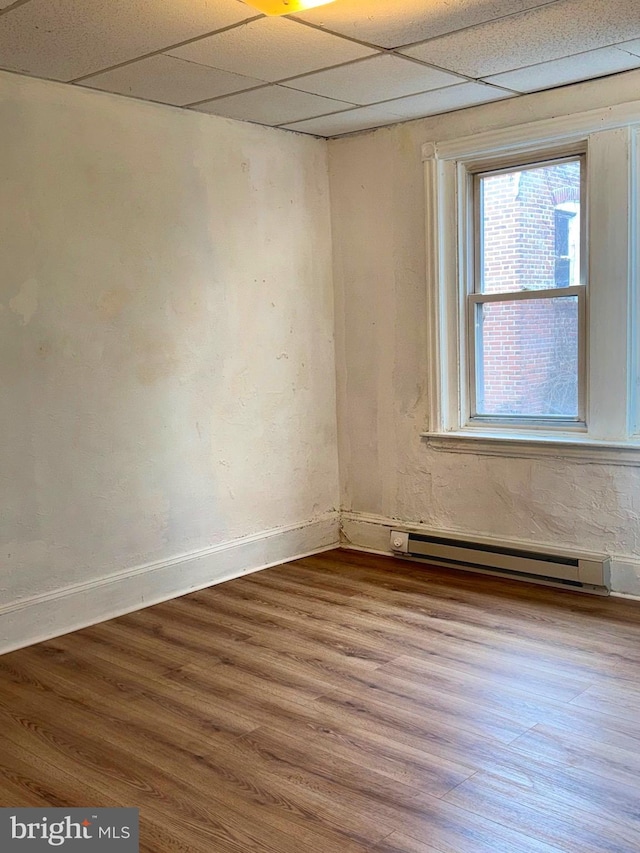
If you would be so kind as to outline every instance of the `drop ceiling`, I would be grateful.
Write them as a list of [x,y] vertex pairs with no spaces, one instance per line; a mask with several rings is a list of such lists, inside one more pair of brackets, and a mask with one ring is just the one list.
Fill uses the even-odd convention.
[[319,136],[329,137],[504,99],[640,67],[640,0],[339,0],[322,7],[284,17],[266,17],[238,0],[0,0],[0,69]]

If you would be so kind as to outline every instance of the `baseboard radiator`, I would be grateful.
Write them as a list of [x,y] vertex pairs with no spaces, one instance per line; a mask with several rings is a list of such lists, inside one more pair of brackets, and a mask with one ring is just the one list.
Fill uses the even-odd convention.
[[598,594],[608,594],[610,585],[610,562],[608,557],[526,550],[506,545],[490,544],[395,530],[391,530],[390,547],[396,556],[417,560],[440,566],[456,568],[527,581],[575,589]]

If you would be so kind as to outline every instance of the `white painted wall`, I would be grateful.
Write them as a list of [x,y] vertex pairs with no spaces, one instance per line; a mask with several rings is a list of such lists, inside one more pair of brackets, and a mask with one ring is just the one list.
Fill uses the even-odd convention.
[[637,100],[640,89],[640,72],[631,72],[617,77],[475,108],[329,142],[336,299],[339,435],[345,532],[356,545],[385,549],[387,540],[380,532],[391,518],[434,529],[614,555],[613,584],[617,591],[640,594],[640,468],[593,465],[556,459],[532,460],[462,455],[427,448],[419,436],[426,423],[427,340],[426,336],[424,188],[421,149],[422,143],[466,136],[485,130]]
[[[165,587],[116,596],[108,613],[173,594],[216,577],[215,548],[254,535],[319,523],[308,538],[309,551],[336,541],[338,500],[330,221],[326,143],[311,138],[7,74],[0,74],[0,493],[0,643],[19,644],[23,638],[2,633],[2,617],[38,599],[131,573],[182,558]],[[191,578],[188,557],[210,551],[208,569]],[[306,549],[304,536],[280,554],[282,560]],[[55,619],[40,634],[57,632]]]

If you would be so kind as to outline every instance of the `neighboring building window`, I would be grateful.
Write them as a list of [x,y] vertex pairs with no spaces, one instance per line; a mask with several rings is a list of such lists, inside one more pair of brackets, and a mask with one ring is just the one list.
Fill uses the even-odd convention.
[[[554,216],[555,238],[555,287],[561,287],[575,285],[580,283],[580,248],[582,240],[580,209],[580,200],[562,202],[555,207]],[[566,188],[576,193],[580,188],[570,185]]]
[[471,419],[569,422],[584,422],[582,359],[578,356],[585,343],[581,304],[585,297],[585,285],[580,285],[580,234],[571,229],[571,221],[579,221],[579,200],[574,211],[556,207],[557,196],[580,196],[582,161],[580,157],[566,160],[523,165],[513,169],[477,173],[473,179],[476,259],[473,288],[468,300],[471,364],[470,379]]
[[564,210],[556,209],[554,214],[555,226],[555,268],[554,273],[555,287],[565,287],[570,286],[571,280],[571,259],[569,253],[569,228],[570,222],[574,215]]

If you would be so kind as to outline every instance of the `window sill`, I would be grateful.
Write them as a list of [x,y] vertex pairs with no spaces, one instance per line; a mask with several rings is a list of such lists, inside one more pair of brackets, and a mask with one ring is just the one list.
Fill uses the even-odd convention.
[[636,439],[624,442],[616,441],[599,441],[576,435],[551,436],[526,433],[519,434],[499,432],[488,432],[476,433],[459,431],[441,433],[423,432],[421,436],[429,448],[440,451],[488,456],[500,456],[514,458],[559,458],[583,463],[626,466],[640,466],[640,442]]

